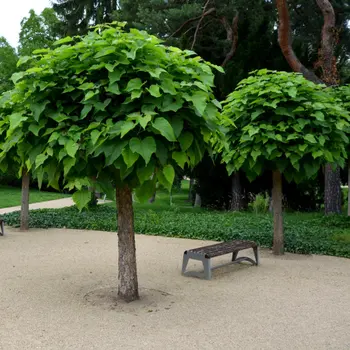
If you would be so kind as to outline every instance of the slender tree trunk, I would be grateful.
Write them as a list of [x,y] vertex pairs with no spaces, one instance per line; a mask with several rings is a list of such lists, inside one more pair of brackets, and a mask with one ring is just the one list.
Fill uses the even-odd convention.
[[284,240],[283,217],[283,212],[282,199],[283,195],[282,190],[282,174],[278,171],[273,171],[273,183],[272,198],[273,204],[274,226],[273,249],[273,253],[276,255],[280,255],[284,254]]
[[21,211],[20,226],[20,230],[25,231],[29,230],[29,194],[30,180],[30,176],[26,169],[24,169],[22,173],[22,182],[21,203]]
[[192,191],[194,183],[194,179],[190,179],[189,185],[188,200],[190,202],[192,202]]
[[348,161],[348,209],[347,213],[348,211],[348,216],[350,216],[350,158]]
[[232,180],[231,187],[231,192],[232,196],[231,203],[231,210],[234,211],[240,211],[242,208],[242,192],[240,178],[239,172],[236,172],[232,174],[231,182]]
[[325,192],[324,196],[325,206],[325,215],[334,214],[341,214],[341,200],[342,196],[341,191],[340,170],[339,166],[333,171],[331,164],[326,164],[325,169]]
[[196,192],[195,199],[194,207],[201,207],[201,196],[197,193]]
[[135,240],[134,229],[134,219],[132,199],[132,192],[130,188],[126,186],[116,189],[117,206],[118,214],[118,237],[119,259],[118,288],[118,294],[120,298],[127,302],[130,302],[139,299],[138,287]]

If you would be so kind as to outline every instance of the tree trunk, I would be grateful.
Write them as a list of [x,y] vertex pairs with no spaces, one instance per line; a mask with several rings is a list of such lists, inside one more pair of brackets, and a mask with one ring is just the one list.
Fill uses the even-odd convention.
[[286,60],[291,68],[296,72],[302,73],[306,79],[318,84],[322,82],[314,73],[306,68],[300,61],[296,55],[292,47],[292,37],[290,25],[290,21],[288,7],[286,0],[276,0],[276,4],[278,12],[279,21],[278,32],[278,39],[281,50]]
[[283,218],[282,195],[283,197],[282,190],[282,174],[278,171],[273,171],[273,183],[272,198],[273,204],[274,226],[273,249],[273,253],[276,255],[280,255],[284,254],[284,241],[283,222]]
[[348,161],[348,209],[347,213],[348,211],[348,216],[350,216],[350,158]]
[[29,227],[29,194],[30,180],[30,176],[26,169],[24,169],[22,173],[22,184],[21,201],[21,205],[20,230],[23,231],[28,231]]
[[188,198],[188,202],[192,202],[193,194],[192,196],[192,191],[194,183],[194,179],[190,179],[189,186]]
[[201,207],[201,198],[199,194],[197,193],[196,192],[195,198],[194,207]]
[[118,237],[119,259],[118,288],[118,294],[120,298],[127,302],[130,302],[139,299],[138,287],[135,240],[134,229],[134,217],[132,199],[132,193],[129,187],[125,186],[124,187],[116,189],[117,206],[118,214]]
[[231,192],[232,196],[231,203],[231,210],[234,211],[240,211],[242,208],[242,192],[239,172],[236,172],[232,174],[232,179],[231,177],[232,183]]
[[333,171],[331,164],[326,164],[325,169],[325,192],[324,196],[325,206],[325,215],[334,214],[341,214],[341,203],[342,195],[341,191],[340,168],[338,167]]

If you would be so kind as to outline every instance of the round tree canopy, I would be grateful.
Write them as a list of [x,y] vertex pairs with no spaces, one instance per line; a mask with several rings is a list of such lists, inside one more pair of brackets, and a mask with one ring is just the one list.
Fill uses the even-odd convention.
[[339,102],[325,86],[316,85],[296,73],[269,71],[265,69],[253,73],[246,79],[240,82],[236,90],[228,96],[223,108],[223,121],[228,129],[227,138],[223,152],[223,159],[227,164],[229,173],[243,169],[252,180],[265,170],[279,171],[283,173],[287,180],[298,182],[314,176],[322,165],[326,162],[343,166],[347,155],[345,150],[348,143],[348,139],[345,132],[349,125],[349,113],[341,107]]
[[21,160],[20,166],[25,167],[41,180],[46,175],[50,185],[57,188],[61,177],[68,188],[80,190],[74,195],[80,206],[85,205],[90,198],[85,188],[95,182],[94,186],[101,185],[103,190],[112,183],[137,188],[139,197],[147,197],[153,192],[157,181],[171,189],[175,173],[174,167],[194,166],[200,161],[205,151],[209,149],[211,134],[217,130],[219,104],[212,92],[214,77],[211,68],[221,69],[203,61],[192,52],[164,46],[159,39],[144,32],[133,29],[126,33],[120,24],[98,26],[84,37],[67,37],[57,42],[55,50],[36,50],[33,57],[21,57],[19,64],[30,64],[30,69],[14,74],[15,90],[2,99],[0,110],[1,117],[0,134],[5,135],[2,139],[0,162],[4,166],[9,152],[14,149]]

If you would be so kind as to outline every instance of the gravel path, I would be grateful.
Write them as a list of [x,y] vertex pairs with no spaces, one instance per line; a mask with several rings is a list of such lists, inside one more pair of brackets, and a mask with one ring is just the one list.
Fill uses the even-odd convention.
[[[206,242],[148,236],[137,236],[138,269],[142,299],[137,302],[126,305],[115,300],[115,292],[117,269],[117,239],[115,233],[90,231],[68,230],[31,230],[28,234],[8,227],[6,236],[0,238],[0,349],[9,350],[43,349],[47,350],[82,349],[114,350],[119,349],[134,350],[153,349],[165,350],[190,349],[222,349],[273,350],[300,349],[311,350],[350,349],[350,260],[323,256],[307,256],[287,254],[281,258],[273,257],[268,250],[261,250],[261,267],[235,265],[215,270],[211,282],[180,275],[182,254],[185,249],[193,248]],[[199,264],[191,263],[188,268],[201,269]],[[213,261],[219,263],[230,257],[223,257]]]

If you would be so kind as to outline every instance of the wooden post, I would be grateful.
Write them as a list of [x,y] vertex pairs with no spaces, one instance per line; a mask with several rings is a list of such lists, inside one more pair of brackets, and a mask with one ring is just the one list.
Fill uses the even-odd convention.
[[120,298],[127,302],[130,302],[139,299],[138,287],[135,240],[134,229],[134,217],[132,199],[132,190],[127,186],[116,189],[118,224],[118,241],[119,257],[118,290],[118,294]]
[[278,171],[273,171],[273,183],[272,198],[273,206],[274,224],[273,247],[273,253],[276,255],[280,255],[284,254],[284,243],[283,220],[283,216],[282,193],[282,174]]
[[29,192],[30,180],[30,176],[26,169],[23,169],[22,176],[22,190],[21,197],[22,195],[21,202],[21,211],[20,226],[20,230],[23,231],[27,231],[29,228]]

